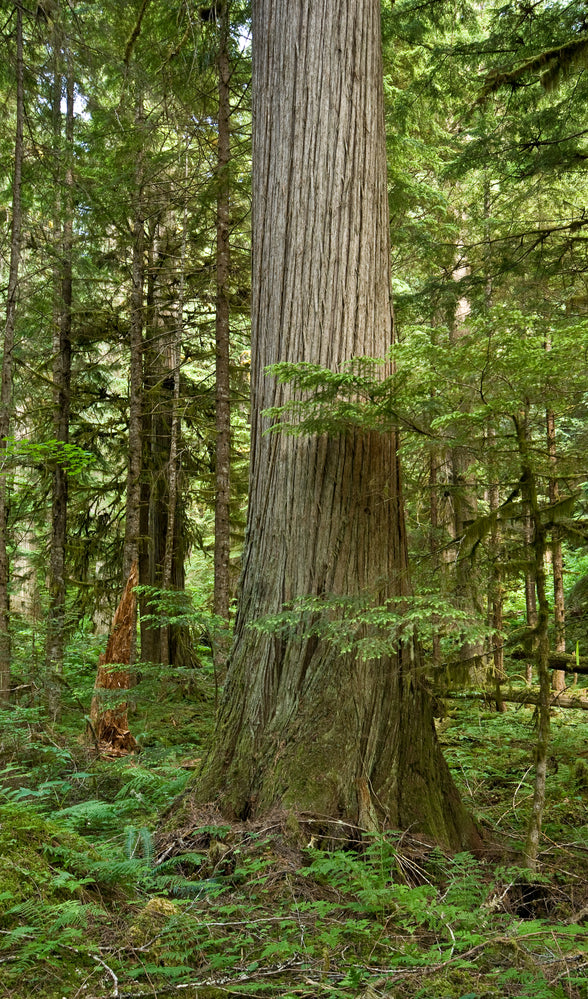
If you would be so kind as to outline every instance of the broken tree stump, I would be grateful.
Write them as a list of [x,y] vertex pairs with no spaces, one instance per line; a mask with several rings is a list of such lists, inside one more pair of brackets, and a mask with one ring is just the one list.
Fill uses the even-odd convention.
[[122,597],[115,613],[105,652],[99,658],[95,686],[90,709],[90,725],[94,739],[100,752],[109,755],[124,755],[137,749],[137,744],[128,727],[128,706],[126,701],[104,708],[105,699],[103,691],[129,690],[131,686],[130,660],[133,634],[136,628],[136,597],[134,589],[138,584],[138,565],[135,560],[132,565]]

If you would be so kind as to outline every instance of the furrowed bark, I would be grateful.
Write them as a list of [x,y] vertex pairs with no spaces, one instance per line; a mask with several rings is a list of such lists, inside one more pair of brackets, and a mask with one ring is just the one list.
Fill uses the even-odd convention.
[[92,699],[89,718],[93,740],[100,751],[122,755],[137,748],[136,742],[129,730],[128,721],[127,702],[118,700],[114,705],[106,700],[109,692],[128,690],[131,685],[131,675],[129,669],[121,668],[129,665],[136,627],[136,601],[135,590],[138,580],[138,569],[136,560],[132,565],[120,602],[115,613],[106,649],[99,659],[94,695]]
[[[219,108],[218,117],[217,176],[216,317],[216,409],[214,586],[213,612],[228,622],[230,601],[230,455],[231,433],[230,418],[230,309],[229,288],[230,266],[230,188],[228,171],[230,160],[230,67],[228,47],[229,35],[229,4],[225,3],[218,14],[218,30],[219,44],[217,60]],[[221,668],[225,666],[228,651],[226,639],[217,638],[215,645],[215,665]]]
[[421,828],[441,842],[456,844],[476,839],[437,745],[429,693],[418,648],[412,637],[398,643],[394,653],[365,661],[352,649],[343,651],[301,625],[279,634],[263,622],[304,595],[355,598],[369,593],[376,602],[408,592],[407,551],[395,437],[368,433],[300,438],[271,433],[263,410],[291,399],[291,388],[264,374],[265,366],[279,361],[308,362],[337,369],[355,357],[383,356],[392,339],[387,190],[380,41],[380,8],[377,0],[325,1],[319,5],[258,0],[253,9],[254,75],[252,442],[250,502],[240,604],[228,678],[213,745],[194,795],[200,800],[218,800],[225,813],[243,818],[278,806],[359,823],[366,817],[385,825]]

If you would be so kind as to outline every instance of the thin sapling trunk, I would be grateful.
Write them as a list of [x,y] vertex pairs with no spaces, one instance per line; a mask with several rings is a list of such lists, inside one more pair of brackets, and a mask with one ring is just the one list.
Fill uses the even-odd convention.
[[11,241],[2,362],[0,393],[0,621],[0,703],[5,703],[9,700],[11,647],[10,630],[9,577],[9,561],[7,543],[8,496],[6,450],[11,424],[13,389],[13,357],[21,249],[22,227],[22,204],[21,195],[22,185],[24,104],[23,9],[20,3],[16,3],[16,126],[13,165]]

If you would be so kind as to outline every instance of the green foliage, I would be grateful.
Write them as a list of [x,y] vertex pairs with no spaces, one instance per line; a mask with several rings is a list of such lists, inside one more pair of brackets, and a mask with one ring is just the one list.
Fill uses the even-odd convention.
[[77,476],[96,460],[91,451],[85,451],[79,446],[54,439],[40,442],[20,440],[11,437],[6,439],[3,453],[3,457],[8,466],[22,467],[31,466],[50,466],[58,464],[65,468],[70,476]]
[[[449,997],[542,995],[555,999],[579,999],[582,986],[581,954],[586,941],[585,927],[568,919],[582,906],[570,899],[558,864],[538,877],[520,866],[477,859],[466,853],[450,856],[400,832],[368,837],[361,845],[334,841],[335,849],[297,848],[287,827],[270,839],[267,830],[203,822],[160,845],[154,832],[158,817],[185,787],[191,773],[171,752],[110,761],[81,760],[76,750],[43,743],[46,721],[30,708],[5,735],[3,785],[9,803],[0,808],[0,955],[3,980],[16,997],[36,989],[48,999],[79,987],[80,974],[93,977],[95,996],[112,995],[112,973],[125,993],[183,985],[201,989],[230,988],[244,995],[315,997],[319,988],[341,999],[383,993]],[[475,707],[443,722],[446,750],[455,775],[484,829],[508,835],[508,844],[522,838],[531,789],[527,776],[532,714],[524,709],[504,715],[481,713]],[[573,771],[584,733],[578,720],[564,712],[555,719],[546,831],[550,840],[565,836],[568,867],[586,846],[586,790],[573,785]],[[27,759],[22,758],[21,726],[35,739]]]
[[143,597],[145,610],[141,613],[141,620],[148,627],[173,627],[186,628],[193,644],[197,645],[200,637],[205,636],[212,644],[218,636],[228,637],[229,633],[226,621],[210,612],[209,605],[209,595],[205,590],[188,587],[181,590],[165,590],[152,586],[143,585],[135,587],[139,598]]
[[342,654],[353,649],[362,661],[395,654],[399,642],[416,631],[424,641],[434,633],[452,638],[447,642],[448,652],[457,634],[460,642],[484,637],[486,630],[485,622],[471,613],[455,606],[455,602],[433,590],[391,598],[380,604],[370,595],[351,597],[325,596],[299,598],[279,614],[258,619],[249,626],[263,632],[287,636],[296,632],[315,636],[330,643]]

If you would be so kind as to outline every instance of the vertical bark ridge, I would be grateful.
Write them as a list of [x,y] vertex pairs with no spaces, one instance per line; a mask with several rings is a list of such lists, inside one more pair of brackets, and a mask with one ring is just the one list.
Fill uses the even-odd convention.
[[[231,155],[230,129],[231,125],[229,37],[229,4],[225,4],[219,16],[219,30],[217,62],[218,84],[217,214],[216,225],[216,311],[215,328],[216,350],[216,398],[215,499],[214,599],[213,603],[214,613],[225,620],[229,618],[230,598],[230,470],[231,426],[230,381],[230,301],[229,290],[230,268],[230,188],[228,172]],[[218,666],[226,666],[227,640],[217,638],[215,645],[215,661]]]
[[351,602],[371,597],[375,603],[407,594],[407,551],[395,437],[368,433],[295,437],[272,434],[263,410],[289,401],[293,389],[264,374],[266,366],[281,361],[320,364],[336,369],[353,358],[384,356],[392,340],[386,162],[378,0],[325,0],[320,4],[258,0],[254,5],[253,296],[251,489],[240,603],[228,676],[213,746],[196,790],[199,799],[218,798],[227,812],[242,816],[280,805],[360,822],[362,816],[398,826],[416,825],[446,843],[461,844],[471,833],[435,738],[430,700],[418,651],[408,636],[393,654],[363,660],[355,648],[343,649],[310,629],[304,619],[277,635],[263,621],[299,598],[335,595]]

